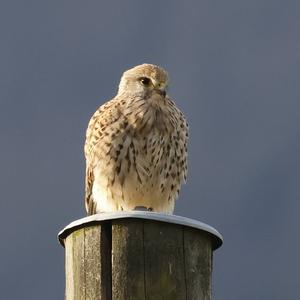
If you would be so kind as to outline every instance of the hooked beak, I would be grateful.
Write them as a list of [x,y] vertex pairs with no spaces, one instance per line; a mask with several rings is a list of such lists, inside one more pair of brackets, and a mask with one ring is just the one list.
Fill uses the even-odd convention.
[[163,97],[165,98],[166,96],[166,90],[164,89],[156,89],[157,93]]
[[166,87],[167,87],[165,83],[159,82],[154,82],[154,88],[157,94],[158,94],[164,98],[165,98],[167,93],[166,92]]

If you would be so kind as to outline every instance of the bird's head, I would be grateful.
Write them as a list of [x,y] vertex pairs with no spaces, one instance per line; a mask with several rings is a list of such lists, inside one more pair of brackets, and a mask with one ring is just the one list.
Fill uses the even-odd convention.
[[119,89],[118,94],[126,94],[135,97],[141,97],[146,100],[150,98],[155,99],[165,98],[166,94],[166,90],[168,82],[168,75],[166,71],[160,67],[155,65],[149,64],[143,64],[135,67],[124,72],[119,85]]

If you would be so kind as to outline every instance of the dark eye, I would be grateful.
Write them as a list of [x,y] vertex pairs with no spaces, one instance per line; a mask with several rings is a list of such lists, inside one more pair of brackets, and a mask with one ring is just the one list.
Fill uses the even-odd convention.
[[142,77],[141,79],[140,77],[140,81],[143,85],[147,86],[150,85],[151,81],[150,79],[146,77]]

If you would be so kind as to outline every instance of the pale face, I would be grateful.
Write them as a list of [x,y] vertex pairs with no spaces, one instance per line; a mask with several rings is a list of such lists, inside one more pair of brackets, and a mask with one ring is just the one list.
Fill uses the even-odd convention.
[[141,97],[145,99],[159,96],[164,98],[166,94],[166,89],[168,81],[168,77],[166,72],[161,68],[153,65],[145,64],[136,67],[125,72],[122,77],[119,87],[119,95],[124,93],[129,94],[132,96],[137,96]]

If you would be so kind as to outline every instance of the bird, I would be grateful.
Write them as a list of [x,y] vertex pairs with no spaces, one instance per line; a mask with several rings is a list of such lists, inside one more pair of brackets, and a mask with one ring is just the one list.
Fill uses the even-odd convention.
[[86,133],[86,139],[84,147],[86,161],[85,206],[88,215],[106,212],[144,210],[166,214],[173,214],[175,205],[182,183],[186,183],[187,171],[187,155],[188,125],[184,115],[166,93],[169,79],[167,72],[161,67],[153,64],[145,63],[136,66],[124,72],[120,81],[117,94],[113,99],[100,106],[90,119]]

